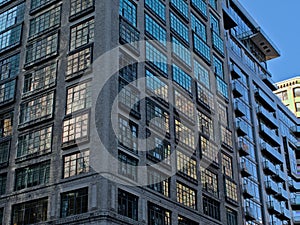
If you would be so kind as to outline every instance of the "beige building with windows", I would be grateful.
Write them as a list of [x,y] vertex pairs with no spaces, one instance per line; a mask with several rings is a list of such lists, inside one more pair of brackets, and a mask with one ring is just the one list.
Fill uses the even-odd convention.
[[275,84],[278,86],[278,89],[274,92],[290,110],[299,118],[300,116],[300,76],[296,76],[296,77],[281,81]]

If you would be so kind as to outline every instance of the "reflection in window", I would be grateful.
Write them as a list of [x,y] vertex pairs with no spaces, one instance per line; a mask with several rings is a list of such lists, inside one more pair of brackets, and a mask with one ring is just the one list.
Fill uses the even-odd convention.
[[166,102],[168,102],[168,84],[159,79],[160,78],[150,71],[146,69],[146,85],[147,89],[154,93],[156,96],[160,98]]
[[66,178],[89,172],[89,151],[81,151],[83,152],[73,154],[71,155],[64,156],[64,161],[63,159],[64,166],[63,177]]
[[88,21],[81,23],[71,28],[70,41],[70,51],[77,49],[82,46],[93,42],[94,38],[94,19],[89,19]]
[[62,218],[73,215],[80,214],[84,213],[88,211],[88,188],[84,188],[80,189],[61,194],[61,216]]
[[168,210],[156,205],[152,203],[148,203],[148,216],[149,214],[148,220],[148,224],[151,225],[171,225],[171,214]]
[[192,148],[193,151],[195,147],[195,135],[194,131],[180,122],[179,120],[175,119],[175,137],[178,142],[187,146],[191,148]]
[[197,209],[196,200],[196,191],[185,185],[181,183],[177,182],[176,184],[177,196],[177,202],[178,202],[188,207],[193,209]]
[[191,155],[189,156],[179,151],[176,152],[177,162],[177,171],[195,180],[197,180],[197,161],[192,158],[191,159]]
[[122,215],[130,218],[134,220],[138,220],[138,197],[132,194],[127,192],[120,189],[118,191],[118,213]]
[[169,179],[168,175],[165,175],[160,172],[153,169],[148,169],[150,168],[149,166],[147,171],[148,179],[148,187],[153,190],[164,195],[164,196],[169,197],[170,193],[169,186],[170,188],[170,177]]
[[119,117],[118,124],[119,128],[118,139],[120,145],[134,152],[137,152],[138,144],[138,125],[127,119],[123,117]]

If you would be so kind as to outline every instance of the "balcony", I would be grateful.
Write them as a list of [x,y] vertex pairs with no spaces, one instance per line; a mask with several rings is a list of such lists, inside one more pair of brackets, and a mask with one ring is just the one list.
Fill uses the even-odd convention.
[[278,121],[277,123],[275,116],[274,118],[274,113],[271,113],[264,108],[265,107],[259,106],[258,106],[256,110],[257,113],[259,117],[265,121],[270,127],[274,129],[278,128]]
[[248,131],[247,127],[246,122],[245,122],[241,120],[237,120],[236,123],[236,128],[238,136],[245,136],[248,132]]
[[212,30],[212,40],[213,48],[223,56],[224,56],[224,43],[221,37],[212,29],[211,32]]
[[265,84],[273,91],[276,91],[278,88],[274,81],[272,79],[270,74],[268,73],[264,73],[266,74],[260,74],[260,77]]
[[300,126],[296,125],[297,126],[292,126],[290,129],[290,130],[296,137],[300,137]]
[[261,90],[260,89],[256,89],[255,91],[255,95],[258,100],[266,107],[270,110],[268,111],[275,112],[276,106],[276,105],[270,97]]
[[273,181],[270,177],[267,177],[267,180],[265,182],[265,186],[268,193],[273,194],[277,194],[278,192],[278,187],[277,183]]
[[237,117],[242,117],[246,115],[246,111],[247,109],[245,104],[241,101],[237,99],[234,104],[235,113]]
[[139,44],[140,34],[138,30],[124,19],[124,18],[120,16],[119,30],[120,34],[120,43],[125,44],[129,44],[135,51],[139,52]]
[[276,175],[276,166],[268,160],[267,159],[263,161],[263,168],[266,175]]
[[244,198],[249,198],[247,199],[252,198],[255,196],[255,192],[253,188],[251,187],[246,183],[244,183],[243,186],[243,194]]
[[284,189],[283,189],[282,185],[278,188],[278,192],[275,197],[279,200],[281,201],[285,201],[289,199],[289,195],[287,191]]
[[243,96],[244,94],[244,89],[240,83],[236,81],[234,81],[232,85],[232,92],[235,98],[238,98]]
[[280,203],[276,200],[274,199],[267,202],[267,207],[270,213],[273,214],[280,214],[282,210],[281,207]]
[[288,182],[288,186],[290,190],[290,191],[295,192],[300,192],[300,183],[296,181],[295,181],[291,178],[289,176]]
[[271,142],[275,146],[280,146],[280,137],[276,134],[275,130],[273,130],[268,127],[264,124],[260,122],[260,134],[265,138]]
[[290,210],[283,206],[281,207],[281,211],[278,217],[281,219],[286,220],[290,220],[291,218],[291,214]]
[[300,193],[296,193],[292,195],[291,198],[291,205],[293,210],[300,210]]
[[245,216],[246,220],[251,221],[256,220],[255,211],[252,207],[246,206],[245,212]]
[[275,173],[277,174],[272,178],[275,180],[279,182],[284,182],[286,179],[286,175],[280,168],[276,168]]
[[293,221],[295,225],[300,225],[300,216],[298,215],[294,215],[293,217]]
[[277,149],[273,147],[267,143],[263,141],[262,141],[260,146],[261,148],[261,150],[266,156],[267,154],[268,158],[272,159],[272,160],[274,163],[279,164],[283,162],[283,158],[281,154],[276,150]]
[[241,140],[238,142],[238,149],[241,157],[242,156],[248,156],[250,154],[249,147],[246,142],[245,142]]
[[236,65],[235,64],[231,64],[230,67],[232,78],[232,79],[236,79],[241,78],[241,77],[243,73],[240,68]]
[[241,175],[244,177],[250,177],[251,175],[251,171],[247,165],[246,161],[242,161],[244,162],[241,162],[240,167],[241,171]]

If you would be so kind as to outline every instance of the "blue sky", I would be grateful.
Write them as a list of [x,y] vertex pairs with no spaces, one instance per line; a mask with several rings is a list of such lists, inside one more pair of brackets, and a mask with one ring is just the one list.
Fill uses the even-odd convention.
[[268,62],[268,69],[271,73],[275,82],[296,76],[296,75],[300,75],[300,22],[300,0],[288,0],[285,2],[278,0],[239,0],[244,7],[264,31],[277,47],[280,50],[281,56]]

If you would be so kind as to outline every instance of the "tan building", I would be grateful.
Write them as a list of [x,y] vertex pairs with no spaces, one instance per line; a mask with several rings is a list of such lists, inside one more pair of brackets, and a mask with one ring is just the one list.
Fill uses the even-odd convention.
[[300,116],[300,76],[298,76],[293,78],[281,81],[275,84],[278,86],[278,90],[274,91],[274,92],[290,110],[299,118]]

